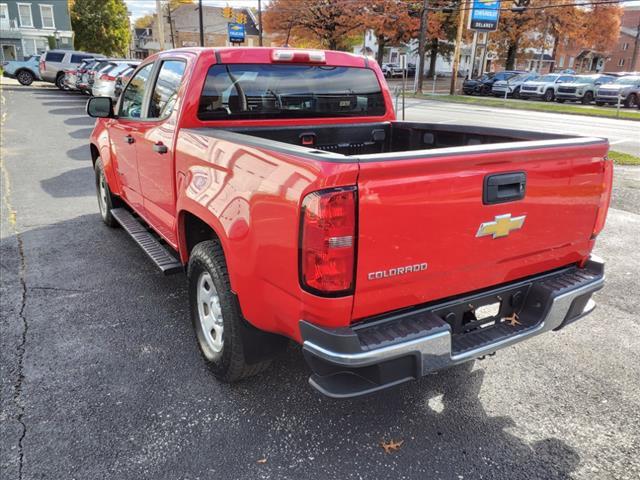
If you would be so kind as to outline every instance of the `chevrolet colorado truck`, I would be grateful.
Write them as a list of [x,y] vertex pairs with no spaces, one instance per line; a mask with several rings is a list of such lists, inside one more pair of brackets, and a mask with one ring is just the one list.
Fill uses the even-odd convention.
[[101,219],[109,226],[121,225],[164,273],[186,272],[192,323],[200,350],[217,378],[231,382],[262,371],[291,338],[298,343],[311,370],[310,383],[319,391],[332,397],[351,397],[380,390],[456,364],[476,359],[544,332],[559,330],[593,310],[592,294],[604,285],[603,262],[590,253],[604,225],[611,192],[612,168],[606,139],[457,125],[397,121],[383,73],[373,60],[342,52],[268,48],[187,48],[161,52],[142,61],[115,104],[110,97],[91,97],[86,112],[97,119],[90,141]]

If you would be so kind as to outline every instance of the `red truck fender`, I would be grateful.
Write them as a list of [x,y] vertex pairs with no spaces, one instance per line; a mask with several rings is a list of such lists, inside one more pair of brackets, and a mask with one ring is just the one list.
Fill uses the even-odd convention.
[[114,156],[112,152],[108,130],[102,123],[102,120],[98,120],[96,127],[92,133],[90,147],[93,166],[95,167],[95,162],[99,156],[102,161],[104,170],[111,193],[120,196],[121,194],[121,188],[116,169]]

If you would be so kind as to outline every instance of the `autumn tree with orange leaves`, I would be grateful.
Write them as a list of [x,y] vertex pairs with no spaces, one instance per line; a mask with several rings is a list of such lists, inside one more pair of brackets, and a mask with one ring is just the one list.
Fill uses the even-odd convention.
[[269,32],[274,32],[283,36],[283,43],[289,45],[294,43],[298,46],[316,46],[334,50],[347,48],[350,43],[350,38],[363,28],[362,7],[359,3],[349,0],[306,0],[302,3],[298,0],[272,0],[263,14],[264,29]]
[[377,57],[377,61],[381,66],[383,59],[385,45],[396,45],[402,42],[407,42],[416,36],[419,26],[420,21],[415,15],[411,15],[412,12],[413,2],[398,0],[370,0],[363,8],[360,18],[361,22],[366,29],[371,29],[375,34],[378,46]]

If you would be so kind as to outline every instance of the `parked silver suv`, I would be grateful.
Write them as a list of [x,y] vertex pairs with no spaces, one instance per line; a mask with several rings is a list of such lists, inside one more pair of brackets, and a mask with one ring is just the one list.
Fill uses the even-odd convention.
[[595,101],[597,105],[611,104],[614,105],[619,102],[627,108],[633,108],[640,105],[640,76],[624,76],[611,83],[605,85],[597,89]]
[[68,69],[75,68],[81,63],[83,59],[90,58],[103,58],[105,55],[68,50],[51,50],[41,56],[39,70],[43,81],[56,84],[60,89],[64,89],[64,70]]
[[615,77],[599,74],[593,74],[589,75],[579,75],[575,76],[573,81],[564,83],[556,88],[556,102],[561,103],[568,101],[579,101],[585,104],[589,104],[594,100],[597,89],[602,85],[615,81]]

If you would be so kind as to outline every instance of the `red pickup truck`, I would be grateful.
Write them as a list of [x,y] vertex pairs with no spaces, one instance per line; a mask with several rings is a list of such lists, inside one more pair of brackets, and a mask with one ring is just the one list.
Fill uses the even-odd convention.
[[603,262],[589,254],[604,224],[611,194],[612,168],[606,139],[479,127],[396,121],[384,76],[375,61],[343,52],[263,48],[192,48],[166,51],[150,57],[138,67],[115,106],[110,98],[94,97],[87,104],[87,114],[98,118],[90,140],[101,216],[107,226],[121,225],[165,274],[186,270],[192,319],[200,349],[218,379],[231,382],[261,371],[290,338],[299,343],[312,372],[310,384],[327,396],[348,397],[368,393],[423,376],[428,372],[484,356],[545,331],[558,330],[593,310],[591,295],[604,284]]

